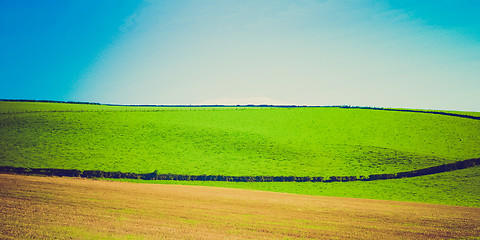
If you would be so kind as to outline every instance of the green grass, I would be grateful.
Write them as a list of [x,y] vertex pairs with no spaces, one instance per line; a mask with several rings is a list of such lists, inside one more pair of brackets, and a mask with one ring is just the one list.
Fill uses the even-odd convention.
[[[52,168],[148,173],[158,169],[159,173],[223,175],[323,176],[355,176],[408,171],[473,158],[480,157],[480,121],[470,119],[434,114],[339,108],[271,108],[243,107],[203,108],[133,107],[48,103],[0,102],[0,165],[19,167]],[[371,183],[331,183],[326,185],[311,183],[237,183],[244,188],[255,186],[268,191],[274,185],[298,193],[342,196],[342,187],[358,186],[358,196],[390,199],[387,195],[392,193],[396,183],[401,183],[416,192],[423,188],[401,179]],[[433,186],[431,190],[423,190],[427,195],[438,194],[437,190],[445,192],[442,188]],[[317,186],[336,189],[315,193]],[[444,182],[452,181],[452,173],[446,173]],[[460,114],[479,115],[475,113],[455,112]],[[378,189],[387,191],[385,197]],[[423,199],[412,197],[415,202]],[[348,190],[350,195],[357,191]],[[474,193],[472,199],[479,199]],[[468,200],[460,200],[469,204]]]
[[[364,175],[405,171],[437,165],[480,156],[480,121],[440,115],[356,109],[321,108],[271,109],[224,110],[198,109],[194,111],[163,111],[157,112],[127,111],[133,107],[113,107],[119,111],[67,112],[43,112],[0,115],[0,130],[1,164],[19,167],[46,167],[70,169],[116,171],[145,173],[158,169],[160,173],[193,174],[313,176],[351,175]],[[7,102],[0,106],[12,104]],[[73,105],[78,108],[85,106]]]

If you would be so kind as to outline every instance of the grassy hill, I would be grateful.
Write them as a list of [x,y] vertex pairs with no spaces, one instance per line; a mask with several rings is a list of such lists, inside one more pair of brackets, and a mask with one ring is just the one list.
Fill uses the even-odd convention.
[[[480,157],[480,120],[433,114],[346,108],[275,108],[243,107],[217,108],[133,107],[52,103],[0,102],[0,165],[4,166],[115,171],[145,173],[156,169],[161,173],[223,175],[324,176],[355,176],[406,171]],[[313,184],[294,191],[298,193],[323,194],[310,190],[316,188]],[[480,176],[477,166],[469,177]],[[446,174],[445,181],[450,182],[454,179]],[[479,113],[461,113],[474,116]],[[473,196],[474,202],[478,202],[478,196]]]

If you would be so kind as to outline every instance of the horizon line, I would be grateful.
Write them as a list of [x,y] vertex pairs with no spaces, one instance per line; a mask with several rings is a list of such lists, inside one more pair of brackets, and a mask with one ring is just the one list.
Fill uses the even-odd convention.
[[325,108],[329,107],[336,108],[352,108],[359,109],[382,110],[405,111],[413,112],[436,113],[446,113],[441,111],[474,112],[478,112],[476,111],[447,110],[441,109],[426,109],[418,108],[386,107],[370,106],[348,105],[309,105],[287,104],[120,104],[104,103],[81,101],[72,101],[50,100],[21,99],[20,99],[0,99],[0,102],[32,102],[53,103],[76,104],[108,106],[140,107],[208,107],[260,107],[283,108]]

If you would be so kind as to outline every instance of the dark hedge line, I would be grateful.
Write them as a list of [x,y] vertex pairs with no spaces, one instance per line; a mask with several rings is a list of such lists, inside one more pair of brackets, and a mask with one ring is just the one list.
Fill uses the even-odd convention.
[[[194,105],[133,105],[111,104],[105,104],[93,102],[85,102],[67,101],[45,100],[39,100],[17,99],[0,99],[0,101],[11,102],[37,102],[56,103],[79,104],[93,105],[116,106],[145,107],[189,107],[193,108],[200,107],[259,107],[282,108],[330,108],[328,107],[344,108],[376,110],[393,111],[404,112],[421,113],[425,113],[442,115],[458,117],[472,119],[476,120],[480,120],[480,117],[468,115],[452,113],[437,111],[419,110],[405,109],[398,109],[378,107],[359,106],[341,105],[316,106],[294,105],[270,105],[266,104],[256,105]],[[79,112],[77,111],[61,110],[57,112]],[[23,113],[22,111],[17,113]]]
[[156,180],[171,180],[194,181],[218,181],[241,182],[338,182],[367,181],[393,179],[414,177],[439,173],[451,171],[473,167],[480,164],[480,158],[476,158],[427,168],[410,171],[391,174],[376,174],[367,176],[332,176],[327,179],[320,177],[271,176],[234,176],[212,175],[189,175],[167,174],[160,174],[157,169],[155,172],[142,174],[136,173],[108,172],[97,170],[88,170],[82,171],[74,169],[30,168],[0,166],[0,173],[10,173],[32,175],[42,175],[51,176],[72,177],[95,178],[118,178],[133,179]]
[[377,110],[393,111],[406,112],[421,113],[425,113],[442,115],[458,117],[472,119],[476,120],[480,120],[480,117],[473,116],[469,115],[458,114],[445,112],[425,111],[421,110],[416,110],[398,109],[379,109]]
[[266,104],[254,105],[251,104],[247,105],[218,105],[220,104],[212,105],[132,105],[114,104],[110,104],[91,102],[64,101],[50,100],[41,100],[19,99],[0,99],[0,101],[11,102],[35,102],[56,103],[79,104],[93,105],[116,106],[148,107],[261,107],[284,108],[326,108],[331,107],[342,108],[365,109],[374,110],[395,111],[402,112],[425,113],[435,114],[458,117],[467,118],[469,119],[480,120],[480,117],[473,116],[469,115],[459,114],[437,111],[420,110],[404,109],[398,109],[378,107],[359,106],[341,105],[312,106],[300,105],[270,105]]
[[480,117],[473,116],[469,115],[452,113],[437,111],[422,110],[402,109],[387,108],[377,107],[369,107],[355,106],[344,105],[340,106],[330,106],[332,107],[345,108],[350,109],[348,108],[359,109],[375,110],[392,111],[403,112],[422,113],[435,114],[442,115],[458,117],[472,119],[476,120],[480,120]]

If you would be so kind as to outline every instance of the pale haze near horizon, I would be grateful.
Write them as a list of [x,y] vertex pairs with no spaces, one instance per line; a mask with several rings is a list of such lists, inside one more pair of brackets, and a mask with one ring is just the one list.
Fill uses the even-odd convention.
[[283,104],[310,105],[346,105],[480,111],[480,38],[477,31],[472,32],[461,22],[452,26],[428,19],[435,14],[443,14],[442,9],[428,16],[411,9],[395,6],[392,1],[144,1],[128,16],[124,18],[119,34],[104,48],[75,81],[65,99],[69,100],[121,104]]

